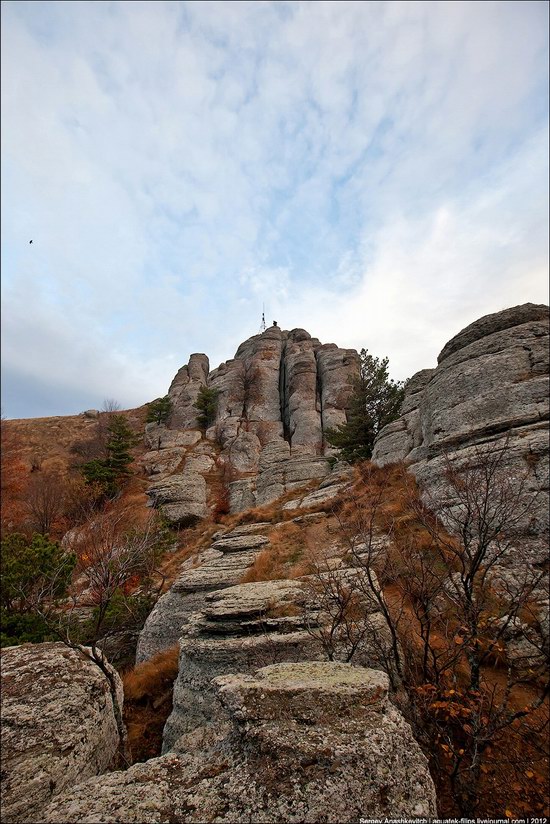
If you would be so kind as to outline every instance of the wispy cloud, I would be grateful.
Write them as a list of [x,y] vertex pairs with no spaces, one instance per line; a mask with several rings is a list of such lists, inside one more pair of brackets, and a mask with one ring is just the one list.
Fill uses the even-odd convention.
[[115,395],[127,406],[164,394],[175,370],[195,351],[207,351],[213,364],[231,356],[240,340],[258,331],[261,306],[284,327],[303,326],[322,339],[387,355],[398,378],[430,365],[449,336],[480,315],[524,301],[548,301],[547,284],[547,4],[538,2],[346,3],[8,2],[2,6],[4,411],[11,415],[40,415],[45,408],[67,414]]

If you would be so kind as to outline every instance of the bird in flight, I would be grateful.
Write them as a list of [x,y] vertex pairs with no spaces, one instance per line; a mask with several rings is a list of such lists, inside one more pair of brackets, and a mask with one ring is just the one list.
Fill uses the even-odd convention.
[[32,244],[33,242],[32,238],[29,242],[29,244]]

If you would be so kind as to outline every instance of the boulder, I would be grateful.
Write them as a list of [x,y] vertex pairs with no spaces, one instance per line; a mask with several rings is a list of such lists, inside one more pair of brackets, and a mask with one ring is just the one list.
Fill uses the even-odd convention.
[[187,526],[205,517],[208,513],[206,502],[206,483],[204,477],[196,472],[190,471],[184,471],[183,473],[171,476],[150,485],[147,494],[151,499],[154,507],[161,508],[164,515],[170,523],[182,526]]
[[[2,669],[2,821],[7,822],[43,822],[43,807],[60,793],[88,777],[103,773],[114,764],[120,741],[108,680],[96,665],[62,643],[45,643],[12,647],[3,650],[1,655]],[[118,673],[109,667],[116,684],[118,705],[122,710],[123,700],[122,686]]]
[[343,664],[311,662],[268,666],[251,674],[228,675],[216,678],[213,683],[233,727],[226,735],[223,727],[216,734],[212,728],[186,735],[186,750],[132,766],[128,770],[83,783],[53,802],[45,812],[45,822],[89,821],[98,822],[144,822],[179,821],[192,823],[253,821],[262,824],[285,822],[355,822],[363,818],[432,818],[436,816],[435,791],[426,760],[401,714],[389,703],[387,677],[376,671]]

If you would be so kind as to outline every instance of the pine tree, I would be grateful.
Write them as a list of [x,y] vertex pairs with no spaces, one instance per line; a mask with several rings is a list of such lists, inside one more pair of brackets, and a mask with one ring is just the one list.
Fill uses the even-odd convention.
[[148,409],[146,421],[148,423],[155,423],[157,424],[166,423],[172,411],[172,401],[168,395],[151,402],[148,406]]
[[124,415],[112,415],[107,428],[107,440],[106,445],[107,457],[103,459],[95,459],[82,465],[81,470],[85,479],[88,484],[98,484],[107,497],[114,497],[130,473],[129,466],[133,460],[130,450],[139,440],[130,427]]
[[138,439],[130,427],[126,418],[122,415],[113,415],[108,426],[108,437],[106,447],[108,452],[107,465],[113,469],[116,477],[126,476],[130,473],[128,468],[133,459],[129,451],[134,446],[138,443]]
[[375,439],[381,428],[398,417],[404,394],[404,382],[396,382],[388,378],[388,358],[379,359],[369,355],[367,350],[362,349],[360,354],[361,362],[359,375],[353,383],[353,390],[347,411],[347,422],[334,429],[330,429],[325,432],[326,441],[340,450],[340,457],[351,463],[371,458]]
[[194,407],[198,410],[197,421],[201,429],[205,430],[214,423],[218,406],[218,402],[219,390],[215,388],[210,388],[205,386],[201,386]]

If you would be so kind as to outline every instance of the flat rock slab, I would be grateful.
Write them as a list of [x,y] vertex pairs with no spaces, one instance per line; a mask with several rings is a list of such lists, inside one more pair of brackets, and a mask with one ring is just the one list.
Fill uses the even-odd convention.
[[181,592],[191,592],[199,590],[212,590],[238,584],[245,573],[254,562],[262,548],[255,550],[241,551],[224,554],[220,552],[219,557],[200,567],[187,571],[178,577],[173,586],[173,590]]
[[225,618],[233,618],[237,616],[248,617],[267,612],[271,609],[277,609],[284,605],[302,603],[305,597],[302,584],[297,581],[281,580],[277,581],[254,582],[231,587],[220,591],[208,594],[205,599],[204,614],[208,619],[215,620]]
[[437,813],[434,788],[426,760],[402,716],[387,700],[387,682],[381,673],[340,664],[308,663],[273,665],[250,675],[232,675],[214,679],[213,685],[231,718],[233,730],[213,746],[214,734],[185,735],[185,754],[170,754],[78,786],[48,807],[44,821],[62,824],[71,821],[117,824],[121,822],[185,822],[192,824],[251,822],[274,824],[290,822],[324,822],[328,824],[355,822],[367,815],[370,819],[435,817]]
[[211,545],[213,549],[226,553],[234,552],[262,547],[269,543],[269,539],[263,535],[251,534],[232,537],[229,536],[220,538]]

